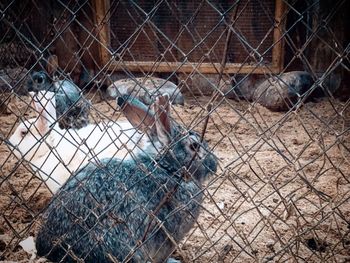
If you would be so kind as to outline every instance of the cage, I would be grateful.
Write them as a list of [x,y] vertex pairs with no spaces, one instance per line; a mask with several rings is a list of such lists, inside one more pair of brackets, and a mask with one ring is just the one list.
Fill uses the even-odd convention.
[[279,0],[150,1],[136,0],[48,0],[3,0],[0,6],[0,262],[319,262],[348,262],[350,258],[349,145],[350,118],[349,103],[349,2],[344,0],[293,1]]

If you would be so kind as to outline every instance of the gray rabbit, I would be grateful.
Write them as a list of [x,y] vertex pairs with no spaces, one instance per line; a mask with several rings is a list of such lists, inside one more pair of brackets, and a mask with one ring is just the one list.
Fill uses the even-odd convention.
[[89,124],[90,102],[82,96],[82,92],[73,82],[66,80],[52,80],[50,76],[46,72],[42,71],[33,72],[29,81],[28,82],[28,91],[32,91],[37,92],[43,90],[51,91],[55,93],[56,107],[56,111],[60,129],[71,129],[69,128],[79,129],[88,125]]
[[53,199],[44,215],[44,222],[37,235],[36,244],[38,254],[56,262],[74,262],[80,260],[87,262],[159,262],[178,262],[170,257],[177,244],[193,226],[199,214],[202,198],[202,183],[212,172],[216,172],[217,160],[205,141],[202,142],[200,136],[192,131],[188,131],[173,121],[170,116],[169,94],[157,97],[151,109],[135,98],[120,97],[116,100],[131,124],[149,139],[133,158],[127,161],[116,159],[103,159],[100,164],[90,163],[72,176]]

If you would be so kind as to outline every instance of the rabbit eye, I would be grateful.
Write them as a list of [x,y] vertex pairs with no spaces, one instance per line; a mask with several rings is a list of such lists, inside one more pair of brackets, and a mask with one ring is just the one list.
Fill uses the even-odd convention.
[[22,130],[20,133],[20,134],[22,138],[26,136],[28,134],[28,130]]
[[197,142],[192,142],[190,145],[190,149],[195,152],[198,152],[200,147],[200,144]]

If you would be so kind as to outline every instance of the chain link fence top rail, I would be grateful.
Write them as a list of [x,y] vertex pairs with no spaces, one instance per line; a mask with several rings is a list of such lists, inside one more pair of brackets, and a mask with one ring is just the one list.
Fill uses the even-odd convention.
[[350,177],[349,20],[350,2],[345,0],[327,1],[268,0],[186,1],[48,0],[2,0],[0,7],[0,262],[350,262]]

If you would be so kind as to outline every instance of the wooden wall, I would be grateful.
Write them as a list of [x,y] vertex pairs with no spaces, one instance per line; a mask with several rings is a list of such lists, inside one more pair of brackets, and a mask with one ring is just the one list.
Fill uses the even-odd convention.
[[[349,17],[350,11],[350,1],[332,0],[308,1],[298,0],[293,2],[293,10],[289,10],[286,28],[289,38],[286,42],[285,55],[285,71],[298,70],[305,70],[316,74],[320,76],[329,71],[331,73],[327,82],[331,82],[327,85],[339,85],[338,95],[346,97],[350,96],[350,76],[349,72],[350,64],[349,57],[344,52],[350,43],[350,21]],[[332,89],[337,87],[328,87]]]
[[[192,65],[181,65],[175,62],[204,63],[196,69],[204,73],[216,73],[225,53],[227,65],[226,70],[231,73],[239,71],[247,73],[253,71],[256,63],[260,60],[259,55],[254,55],[252,49],[256,49],[257,53],[265,55],[263,65],[269,65],[272,71],[278,71],[281,47],[279,43],[272,48],[274,37],[278,40],[282,30],[282,22],[280,25],[280,17],[275,17],[275,2],[279,3],[278,7],[281,9],[282,0],[254,1],[243,0],[237,4],[234,0],[204,2],[179,0],[162,2],[157,8],[155,12],[152,12],[153,2],[140,0],[136,2],[118,1],[106,1],[111,3],[110,20],[107,24],[110,37],[107,41],[111,46],[111,50],[117,52],[119,58],[126,62],[128,67],[133,70],[137,70],[137,64],[146,71],[154,69],[152,62],[157,61],[160,65],[156,71],[173,72],[177,67],[180,72],[190,72],[194,69]],[[228,38],[228,29],[233,23],[235,30]],[[224,49],[229,41],[227,53]],[[261,73],[265,70],[256,70],[257,73]],[[245,63],[242,69],[240,63]],[[142,30],[138,29],[142,24]]]
[[[76,83],[81,84],[86,80],[86,76],[91,70],[95,70],[99,66],[97,43],[96,39],[97,33],[95,27],[93,3],[78,1],[70,1],[64,0],[60,3],[55,0],[39,1],[29,0],[15,1],[5,0],[0,3],[1,9],[5,10],[6,17],[0,21],[0,33],[3,37],[0,43],[0,67],[4,68],[8,67],[12,68],[22,66],[36,70],[40,70],[46,67],[46,61],[49,56],[54,54],[57,55],[61,72],[72,78]],[[92,35],[88,33],[92,31]]]
[[[215,32],[201,44],[201,40],[220,18],[210,5],[205,2],[194,17],[196,1],[167,1],[168,5],[161,5],[151,20],[139,31],[134,34],[136,27],[144,20],[146,15],[136,8],[131,8],[127,1],[111,1],[110,17],[105,13],[109,6],[102,6],[101,3],[110,3],[109,0],[72,1],[66,0],[59,2],[55,0],[40,1],[28,0],[1,0],[0,5],[1,10],[6,9],[5,16],[0,22],[0,68],[21,66],[25,66],[29,69],[40,69],[45,67],[45,58],[53,54],[58,56],[60,69],[77,83],[82,85],[110,61],[110,51],[119,51],[124,61],[142,60],[151,62],[145,69],[154,70],[154,61],[164,61],[167,65],[159,65],[159,70],[166,72],[177,67],[166,67],[176,61],[183,61],[186,54],[189,61],[216,62],[220,63],[222,58],[226,34],[221,34],[226,29],[224,24],[218,25]],[[304,70],[319,73],[331,70],[342,83],[341,88],[349,90],[349,57],[345,54],[341,54],[349,44],[350,24],[348,17],[350,10],[350,1],[334,0],[307,1],[297,0],[288,2],[286,9],[288,13],[286,27],[287,35],[284,48],[285,56],[277,49],[276,56],[282,64],[279,68],[285,71]],[[272,15],[264,17],[257,6],[252,5],[246,8],[244,19],[236,21],[236,26],[252,46],[258,46],[262,39],[259,30],[259,23],[266,23],[267,27]],[[248,54],[240,41],[234,33],[229,44],[227,56],[229,62],[243,62]],[[140,7],[149,12],[154,2],[140,0],[136,2]],[[222,11],[233,3],[229,0],[212,2]],[[271,35],[260,46],[259,53],[271,46]],[[343,63],[335,65],[334,69],[329,69],[340,53]],[[262,1],[268,10],[274,7],[275,1]],[[192,71],[193,67],[184,65],[181,69]],[[128,69],[137,71],[141,68],[130,65]],[[271,59],[271,52],[266,52],[267,61]],[[252,72],[252,68],[248,68],[244,73]],[[192,17],[195,18],[189,23],[184,23]],[[232,73],[241,67],[232,68]],[[225,15],[232,16],[234,10]],[[171,47],[171,41],[177,45]],[[203,70],[210,70],[211,65]],[[277,0],[276,4],[284,1]],[[103,31],[105,38],[101,38]],[[286,15],[282,12],[281,17]],[[69,8],[70,12],[64,6]]]

